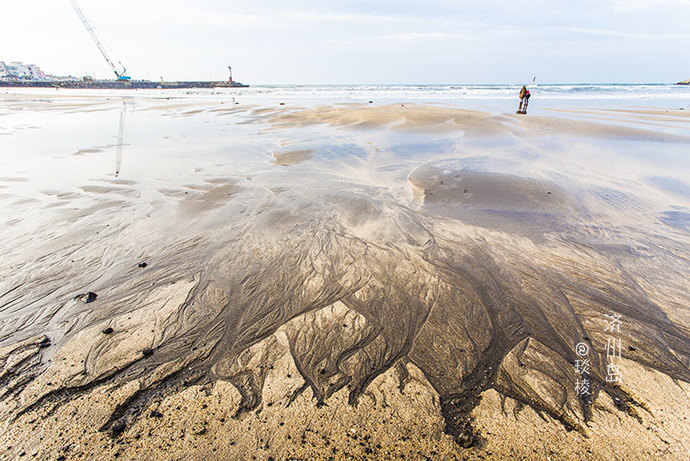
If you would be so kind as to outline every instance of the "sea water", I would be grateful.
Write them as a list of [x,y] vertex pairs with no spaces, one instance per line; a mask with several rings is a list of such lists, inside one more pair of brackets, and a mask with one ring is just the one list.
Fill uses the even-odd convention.
[[[322,98],[334,100],[356,100],[376,99],[389,101],[399,99],[425,101],[445,101],[449,102],[470,99],[497,99],[502,100],[515,99],[521,88],[522,84],[504,84],[462,85],[451,84],[447,85],[323,85],[255,86],[239,91],[237,89],[232,92],[247,97],[264,97],[268,98],[279,97],[290,99],[294,98],[301,99]],[[543,99],[563,99],[574,100],[597,99],[634,100],[690,98],[690,86],[667,84],[585,84],[545,84],[527,85],[533,96]]]
[[[449,102],[469,100],[511,100],[516,98],[523,84],[491,84],[403,85],[387,84],[365,85],[251,85],[247,88],[187,89],[175,90],[84,90],[25,88],[6,88],[1,91],[7,94],[53,94],[57,92],[90,95],[118,95],[124,92],[131,92],[143,95],[162,95],[169,94],[195,96],[227,95],[257,100],[312,100],[365,102],[372,100],[389,102],[403,100],[425,102]],[[574,84],[537,84],[526,85],[535,99],[546,100],[615,100],[641,101],[662,100],[681,100],[690,101],[690,85],[683,85],[660,83],[638,84],[623,84],[619,83],[601,84],[582,83]]]

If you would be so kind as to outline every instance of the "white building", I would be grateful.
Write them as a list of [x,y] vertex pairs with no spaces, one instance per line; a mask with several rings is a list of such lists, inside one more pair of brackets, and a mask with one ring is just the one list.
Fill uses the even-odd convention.
[[39,80],[43,80],[47,79],[46,74],[37,66],[33,64],[25,64],[21,62],[12,62],[7,65],[4,61],[0,61],[0,78],[5,79]]

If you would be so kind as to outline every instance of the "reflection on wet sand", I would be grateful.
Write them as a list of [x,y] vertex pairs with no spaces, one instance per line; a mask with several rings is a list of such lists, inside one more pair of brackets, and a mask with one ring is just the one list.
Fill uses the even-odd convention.
[[126,114],[127,110],[127,101],[123,98],[120,114],[119,127],[116,148],[115,175],[117,178],[120,172],[122,160],[122,156],[124,143],[125,123]]
[[[659,391],[676,399],[672,412],[688,401],[690,354],[684,273],[690,272],[687,232],[678,234],[685,212],[668,213],[650,229],[627,226],[603,203],[596,206],[575,181],[468,169],[434,158],[400,160],[391,186],[375,186],[354,176],[312,148],[270,151],[252,176],[239,174],[139,192],[137,184],[81,185],[80,190],[98,204],[73,219],[35,230],[30,260],[16,252],[4,272],[0,302],[0,361],[3,365],[0,415],[13,429],[2,439],[17,449],[52,453],[58,441],[39,441],[30,432],[51,417],[73,445],[83,429],[90,444],[72,448],[88,455],[98,450],[130,456],[166,457],[150,447],[182,431],[169,450],[230,456],[253,449],[265,456],[393,456],[423,454],[451,457],[476,456],[500,442],[486,425],[486,414],[513,405],[516,433],[538,426],[524,407],[561,427],[551,446],[565,451],[571,436],[576,458],[593,447],[605,455],[606,435],[592,433],[603,418],[627,422],[609,437],[648,432],[655,410],[641,397],[649,387],[608,382],[606,315],[620,314],[625,322],[620,334],[629,380],[642,382],[654,373],[677,380],[678,390],[668,386]],[[285,130],[322,123],[382,129],[441,127],[471,136],[507,133],[516,128],[499,117],[468,111],[390,106],[379,110],[326,107],[303,113],[266,111],[259,126]],[[577,393],[577,344],[589,347],[591,394]],[[656,425],[672,442],[670,457],[682,452],[682,428]],[[128,206],[109,207],[102,197],[112,194]],[[99,296],[88,304],[74,297],[91,290]],[[640,442],[639,449],[656,451],[659,441]],[[283,166],[302,163],[298,178]],[[230,442],[215,443],[207,435],[223,435]],[[532,449],[514,440],[518,454]],[[403,431],[420,424],[415,435]],[[168,420],[165,430],[155,421]]]

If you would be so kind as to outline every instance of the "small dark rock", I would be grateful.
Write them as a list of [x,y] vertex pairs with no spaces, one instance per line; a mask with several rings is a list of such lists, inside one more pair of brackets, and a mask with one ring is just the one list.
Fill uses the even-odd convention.
[[162,418],[163,416],[163,414],[157,411],[153,410],[149,413],[149,417],[152,418]]
[[63,455],[59,455],[56,459],[56,461],[63,461],[67,458]]
[[121,420],[116,421],[111,428],[111,433],[113,437],[117,437],[123,433],[126,428],[126,423],[124,420],[120,419]]
[[476,441],[477,442],[476,438],[473,434],[469,433],[462,433],[457,436],[455,441],[461,446],[464,448],[470,448],[475,445]]
[[76,301],[80,301],[85,303],[89,303],[93,301],[97,298],[97,294],[93,292],[87,292],[89,293],[85,293],[79,294],[73,298]]
[[152,355],[153,355],[154,351],[152,348],[146,348],[141,351],[144,356],[144,357],[148,357]]
[[114,331],[112,327],[108,327],[102,330],[103,335],[104,334],[110,334]]
[[143,268],[147,267],[147,263],[146,262],[142,262],[138,264],[138,267]]
[[48,347],[51,345],[51,339],[46,336],[41,339],[38,344],[39,348],[43,348]]

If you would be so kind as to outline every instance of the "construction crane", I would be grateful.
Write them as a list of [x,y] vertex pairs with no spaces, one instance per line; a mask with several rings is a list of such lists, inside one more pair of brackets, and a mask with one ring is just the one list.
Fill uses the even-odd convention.
[[112,61],[98,38],[94,29],[76,2],[76,0],[70,0],[71,3],[74,9],[84,26],[87,30],[103,56],[117,77],[117,80],[131,80],[131,77],[126,75],[126,70],[120,61],[119,64],[122,69],[120,73]]

